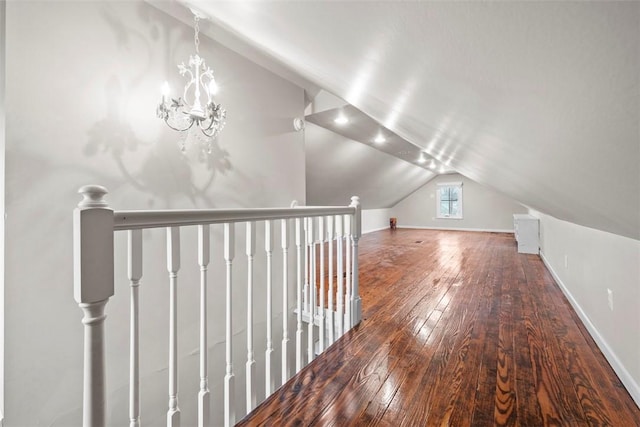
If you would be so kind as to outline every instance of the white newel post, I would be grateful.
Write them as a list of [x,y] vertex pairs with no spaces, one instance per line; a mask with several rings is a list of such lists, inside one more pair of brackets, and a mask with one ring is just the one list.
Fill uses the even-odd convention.
[[74,225],[74,298],[84,313],[82,321],[84,325],[84,375],[83,398],[83,427],[103,427],[106,423],[105,337],[104,332],[105,306],[110,297],[114,295],[114,255],[113,232],[114,221],[113,212],[103,198],[107,191],[103,186],[89,185],[79,189],[79,193],[83,195],[83,199],[74,211],[73,219]]
[[359,197],[353,195],[350,206],[355,208],[356,211],[353,217],[351,237],[352,241],[352,252],[353,250],[352,260],[353,266],[352,271],[351,316],[351,326],[354,326],[360,323],[362,316],[361,298],[359,294],[359,274],[358,251],[358,241],[362,234],[361,227],[361,207]]

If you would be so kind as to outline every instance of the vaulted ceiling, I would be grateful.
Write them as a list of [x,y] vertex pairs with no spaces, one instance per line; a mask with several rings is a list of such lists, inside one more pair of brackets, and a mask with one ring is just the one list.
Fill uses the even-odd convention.
[[343,99],[390,130],[475,181],[488,185],[531,207],[561,219],[640,240],[640,2],[357,2],[345,1],[249,2],[191,1],[187,3],[209,15],[215,25],[275,61],[296,76]]

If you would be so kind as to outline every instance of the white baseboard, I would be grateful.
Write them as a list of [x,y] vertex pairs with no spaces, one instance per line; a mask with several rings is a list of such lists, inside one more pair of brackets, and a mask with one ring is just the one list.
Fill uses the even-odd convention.
[[363,229],[362,234],[366,234],[369,233],[383,230],[388,229],[389,229],[389,226],[384,226],[386,227],[382,227],[368,230],[364,230]]
[[549,271],[576,312],[601,351],[637,405],[640,407],[640,385],[634,379],[602,336],[560,278],[550,264],[541,250],[540,256]]
[[398,225],[397,228],[416,229],[430,229],[435,230],[458,231],[463,231],[486,232],[492,232],[509,233],[513,234],[515,230],[511,229],[493,229],[471,228],[460,228],[436,227],[424,226],[402,225]]

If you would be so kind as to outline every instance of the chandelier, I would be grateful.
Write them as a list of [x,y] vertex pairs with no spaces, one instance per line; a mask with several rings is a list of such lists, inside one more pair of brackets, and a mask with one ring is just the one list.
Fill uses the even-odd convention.
[[178,64],[178,69],[181,76],[185,76],[188,80],[184,88],[183,95],[177,99],[169,97],[170,88],[168,82],[164,82],[162,89],[162,97],[157,109],[157,116],[165,122],[171,129],[181,132],[187,132],[195,126],[207,137],[211,139],[216,137],[225,125],[226,111],[222,106],[214,101],[213,96],[217,93],[218,89],[212,70],[206,66],[205,61],[199,54],[199,14],[194,11],[194,33],[195,55],[191,55],[188,62],[188,66],[183,63]]

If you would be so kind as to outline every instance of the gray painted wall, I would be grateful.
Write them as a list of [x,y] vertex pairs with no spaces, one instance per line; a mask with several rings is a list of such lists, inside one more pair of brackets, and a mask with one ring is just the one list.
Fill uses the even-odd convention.
[[383,229],[389,228],[389,218],[394,215],[391,215],[392,209],[388,208],[389,209],[371,209],[362,211],[362,232],[367,233]]
[[[193,54],[193,30],[144,2],[40,2],[7,2],[7,82],[6,261],[5,280],[6,314],[6,426],[80,426],[82,351],[82,314],[72,296],[72,211],[80,199],[75,190],[87,183],[103,184],[110,190],[108,201],[117,209],[288,206],[293,199],[305,202],[305,169],[303,134],[292,131],[291,120],[304,114],[303,90],[202,36],[200,51],[215,72],[221,89],[219,99],[228,111],[227,126],[218,141],[212,158],[199,158],[197,152],[179,153],[177,135],[154,117],[162,81],[168,79],[174,90],[183,84],[175,65]],[[166,272],[163,229],[144,233],[145,250],[141,297],[143,419],[146,425],[162,425],[167,409],[168,277]],[[180,400],[184,425],[195,425],[196,394],[198,389],[197,318],[198,273],[195,230],[185,229],[182,235],[183,256],[179,282],[179,328]],[[116,295],[107,306],[107,358],[115,370],[108,375],[111,425],[126,424],[128,385],[128,287],[126,273],[124,233],[117,233]],[[238,274],[235,290],[235,365],[237,396],[244,394],[244,313],[245,279]],[[212,320],[210,333],[211,379],[215,416],[220,419],[224,322]],[[221,229],[213,227],[209,307],[212,313],[222,313],[223,289]],[[264,352],[262,323],[256,326],[256,358],[260,367]],[[256,285],[256,319],[264,319],[263,287]],[[243,249],[239,245],[235,266],[237,273],[244,271]],[[264,275],[264,263],[256,259],[256,278]],[[242,243],[244,227],[238,226],[236,240]],[[274,255],[274,266],[282,265],[278,254]],[[277,285],[273,301],[281,301]],[[258,228],[258,249],[264,231]],[[276,272],[273,283],[279,283],[281,273]],[[245,399],[238,399],[242,413]]]
[[[531,212],[540,219],[540,232],[541,254],[547,266],[551,271],[600,348],[636,402],[640,403],[640,304],[640,241],[566,222],[538,212]],[[613,290],[613,310],[609,310],[607,289]]]
[[[430,181],[393,207],[391,211],[398,219],[398,226],[409,227],[482,230],[513,231],[513,213],[526,213],[527,209],[515,201],[495,191],[459,174],[450,174],[448,175],[440,175]],[[447,182],[463,182],[463,219],[436,219],[436,192],[437,184]]]
[[392,206],[407,194],[423,185],[431,176],[430,172],[356,141],[341,136],[311,123],[307,123],[305,134],[307,186],[306,194],[308,205],[339,205],[348,204],[351,196],[355,195],[359,196],[364,209],[386,208]]
[[[5,58],[6,22],[6,4],[3,0],[0,4],[0,213],[5,213],[5,148],[6,144],[5,137],[5,123],[6,112],[5,105],[5,86],[6,64]],[[0,424],[4,416],[4,334],[5,326],[4,321],[5,306],[4,299],[5,289],[4,285],[5,257],[5,221],[0,221],[0,273],[0,305]]]

